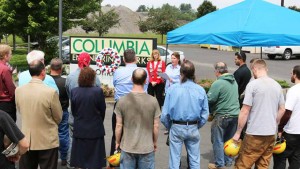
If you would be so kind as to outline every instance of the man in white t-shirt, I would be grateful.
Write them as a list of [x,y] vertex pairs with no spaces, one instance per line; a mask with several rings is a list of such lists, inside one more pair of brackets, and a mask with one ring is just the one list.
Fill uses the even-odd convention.
[[287,147],[283,153],[279,154],[273,154],[274,160],[274,169],[286,169],[286,158],[289,162],[289,169],[299,169],[300,167],[300,124],[299,126],[300,118],[300,65],[298,65],[293,68],[291,75],[291,82],[296,84],[289,89],[287,93],[285,107],[286,111],[282,118],[278,127],[278,136],[283,136],[286,140]]
[[252,64],[251,69],[255,80],[249,82],[246,88],[245,92],[245,96],[242,108],[239,115],[238,124],[237,130],[232,140],[238,141],[240,137],[243,128],[247,122],[246,134],[243,140],[242,146],[240,150],[238,158],[236,159],[235,168],[240,169],[251,168],[255,164],[256,168],[260,169],[264,168],[268,168],[270,161],[275,140],[275,135],[277,131],[277,125],[283,115],[285,111],[284,106],[284,99],[281,86],[274,80],[267,75],[267,66],[264,60],[258,59]]

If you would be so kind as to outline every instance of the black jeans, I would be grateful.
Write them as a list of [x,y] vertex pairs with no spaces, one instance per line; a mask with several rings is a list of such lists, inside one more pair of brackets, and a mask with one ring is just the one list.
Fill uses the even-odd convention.
[[164,92],[165,84],[163,83],[157,84],[154,86],[153,87],[151,83],[149,83],[147,91],[149,95],[155,96],[156,97],[159,104],[160,108],[163,106],[164,100]]
[[300,167],[300,134],[293,134],[283,133],[283,136],[286,140],[286,148],[284,152],[280,154],[273,154],[274,162],[274,169],[285,169],[286,167],[286,159],[288,159],[289,165],[289,169],[299,169]]

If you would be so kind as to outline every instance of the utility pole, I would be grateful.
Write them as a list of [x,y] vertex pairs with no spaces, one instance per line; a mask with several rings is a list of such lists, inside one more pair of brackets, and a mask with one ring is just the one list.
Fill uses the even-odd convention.
[[284,7],[284,0],[281,0],[281,6]]
[[62,59],[62,0],[59,0],[59,58]]

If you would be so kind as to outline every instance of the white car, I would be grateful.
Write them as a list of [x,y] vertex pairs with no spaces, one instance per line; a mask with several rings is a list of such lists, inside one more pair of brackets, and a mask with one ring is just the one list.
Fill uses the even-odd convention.
[[263,53],[267,54],[268,58],[271,59],[275,59],[276,56],[281,56],[283,60],[288,60],[294,55],[298,58],[300,58],[300,46],[272,46],[268,47],[263,47],[262,49]]
[[171,57],[172,53],[177,52],[180,54],[180,59],[182,63],[185,59],[184,52],[180,51],[173,51],[169,49],[166,51],[166,48],[162,46],[157,46],[157,48],[160,53],[161,58],[164,62],[165,61],[165,57],[167,53],[167,58],[166,65],[171,64]]

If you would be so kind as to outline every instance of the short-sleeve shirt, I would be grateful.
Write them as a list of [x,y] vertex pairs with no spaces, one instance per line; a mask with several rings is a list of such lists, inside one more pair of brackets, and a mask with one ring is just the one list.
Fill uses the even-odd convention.
[[132,92],[127,95],[120,98],[116,105],[115,112],[117,116],[121,116],[123,120],[123,133],[121,142],[120,146],[123,151],[130,153],[142,154],[146,154],[154,151],[153,137],[154,119],[159,117],[161,113],[159,105],[156,98],[152,96],[145,93],[138,93]]
[[248,119],[246,133],[253,135],[264,135],[266,136],[275,134],[277,130],[277,124],[276,119],[278,114],[278,110],[280,105],[284,105],[284,98],[281,86],[274,80],[268,77],[269,76],[264,76],[249,82],[246,88],[245,97],[243,103],[244,104],[252,107],[251,108]]
[[9,168],[11,166],[11,162],[9,162],[5,156],[1,153],[4,149],[3,141],[4,137],[4,135],[8,135],[7,136],[12,142],[17,143],[22,139],[24,138],[24,136],[17,126],[13,120],[8,114],[1,110],[0,111],[0,168],[3,169]]
[[300,118],[300,84],[296,84],[296,85],[292,87],[288,90],[286,99],[285,108],[288,110],[292,111],[291,117],[290,118],[287,124],[285,125],[284,130],[286,133],[293,134],[300,134],[300,124],[299,126]]

